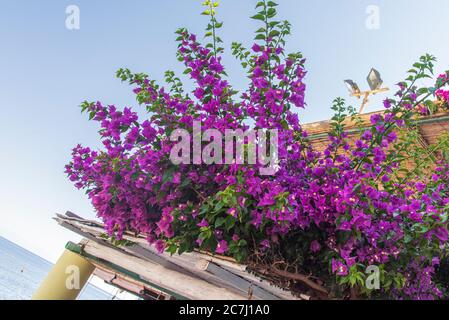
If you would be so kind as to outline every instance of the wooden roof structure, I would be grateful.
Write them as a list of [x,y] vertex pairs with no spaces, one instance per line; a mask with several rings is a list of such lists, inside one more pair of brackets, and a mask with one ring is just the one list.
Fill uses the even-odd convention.
[[108,283],[145,299],[154,299],[165,300],[169,299],[194,300],[308,300],[310,296],[302,295],[298,298],[290,293],[272,285],[268,282],[247,272],[245,265],[238,264],[232,259],[199,252],[185,253],[181,255],[159,254],[153,247],[149,245],[144,237],[128,233],[122,235],[127,244],[117,246],[110,242],[104,235],[104,228],[102,224],[96,221],[84,219],[68,211],[65,215],[57,214],[54,219],[62,226],[80,235],[84,238],[79,244],[67,243],[66,249],[81,255],[91,262],[96,268],[94,274]]

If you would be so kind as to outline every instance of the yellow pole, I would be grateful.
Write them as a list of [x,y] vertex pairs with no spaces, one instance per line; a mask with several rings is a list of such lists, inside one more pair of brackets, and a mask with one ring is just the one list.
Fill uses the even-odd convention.
[[369,101],[369,98],[368,100],[370,93],[371,92],[366,92],[360,109],[359,114],[362,114],[363,112],[365,107]]
[[68,250],[65,250],[45,279],[41,285],[37,290],[32,297],[32,300],[75,300],[93,272],[95,268],[91,263],[81,256]]

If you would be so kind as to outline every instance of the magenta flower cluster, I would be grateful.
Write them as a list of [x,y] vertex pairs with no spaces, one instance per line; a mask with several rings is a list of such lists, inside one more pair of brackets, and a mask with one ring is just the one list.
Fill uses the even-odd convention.
[[[409,125],[417,106],[433,94],[416,86],[417,77],[428,72],[433,60],[431,56],[422,57],[411,80],[400,83],[395,97],[384,101],[385,112],[373,115],[370,124],[352,142],[341,121],[346,117],[344,103],[338,98],[335,103],[336,116],[324,150],[318,152],[300,123],[296,109],[305,107],[305,60],[300,53],[285,54],[285,39],[290,30],[289,23],[269,20],[275,15],[275,3],[262,0],[257,6],[263,9],[253,18],[264,22],[251,49],[233,43],[233,52],[248,72],[249,87],[239,95],[228,82],[221,56],[220,38],[214,34],[222,25],[216,20],[215,11],[207,11],[211,18],[208,28],[211,42],[203,47],[194,35],[183,29],[178,30],[178,58],[185,66],[185,74],[194,82],[195,88],[191,94],[185,93],[180,80],[171,71],[166,74],[167,87],[160,86],[144,74],[134,74],[126,69],[118,70],[118,77],[130,83],[139,103],[147,109],[149,118],[141,120],[131,108],[118,109],[98,102],[84,102],[81,108],[99,123],[103,149],[96,151],[79,145],[73,149],[71,163],[66,166],[66,172],[78,189],[85,189],[98,215],[104,222],[109,235],[120,239],[124,232],[142,233],[159,251],[182,252],[200,249],[232,256],[243,262],[254,253],[269,255],[286,246],[300,249],[293,254],[284,254],[287,262],[295,261],[294,254],[315,257],[315,265],[298,265],[299,270],[316,270],[328,267],[328,277],[323,282],[335,281],[342,286],[358,286],[363,294],[372,294],[364,289],[364,269],[372,264],[380,267],[382,285],[381,294],[385,296],[420,299],[443,298],[445,287],[433,279],[441,258],[446,257],[448,240],[449,164],[439,161],[430,176],[405,179],[398,173],[402,163],[399,152],[399,130]],[[228,129],[279,129],[278,171],[272,176],[260,176],[259,165],[192,165],[175,165],[168,159],[174,142],[170,140],[170,133],[180,128],[192,131],[193,121],[200,121],[203,130],[216,129],[223,133]],[[447,100],[447,91],[441,90],[448,80],[446,75],[437,84],[436,95]]]
[[[438,89],[436,92],[436,96],[442,101],[446,103],[447,106],[449,103],[449,90],[442,89]],[[447,82],[449,78],[449,75],[445,74],[439,76],[439,80],[443,82]]]

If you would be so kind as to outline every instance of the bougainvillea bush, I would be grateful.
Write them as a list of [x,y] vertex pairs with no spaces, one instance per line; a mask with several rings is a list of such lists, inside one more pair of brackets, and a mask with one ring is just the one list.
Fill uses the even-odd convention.
[[[143,234],[157,250],[178,254],[195,250],[230,256],[247,265],[249,270],[295,293],[304,292],[323,298],[349,298],[440,299],[448,296],[448,284],[440,265],[446,261],[448,242],[449,166],[445,154],[435,151],[430,170],[424,175],[415,165],[411,170],[402,164],[408,159],[403,153],[415,146],[398,136],[405,130],[413,130],[417,114],[432,104],[436,97],[447,100],[448,72],[436,78],[434,87],[417,87],[423,78],[433,78],[434,57],[425,54],[409,71],[407,79],[399,83],[396,95],[384,101],[385,111],[371,116],[371,126],[360,129],[353,144],[345,127],[345,119],[358,118],[342,99],[335,99],[327,147],[321,152],[315,150],[297,115],[298,108],[305,108],[305,60],[300,52],[287,54],[284,49],[286,36],[290,35],[290,23],[275,20],[277,5],[271,1],[259,1],[253,18],[261,23],[250,49],[239,43],[232,43],[232,52],[248,74],[248,88],[242,92],[235,91],[228,82],[221,56],[224,50],[218,33],[223,24],[217,20],[216,3],[206,1],[204,15],[208,17],[205,46],[200,43],[195,35],[184,29],[176,31],[178,46],[177,57],[185,67],[184,75],[194,82],[194,92],[185,92],[181,80],[171,70],[165,73],[166,86],[159,85],[146,74],[119,69],[116,76],[131,85],[139,105],[147,111],[148,116],[141,120],[131,108],[122,109],[99,102],[84,102],[81,109],[101,125],[100,135],[104,148],[97,151],[79,145],[73,149],[72,160],[65,171],[78,188],[85,190],[109,235],[119,240],[125,231]],[[176,142],[169,138],[175,130],[182,129],[192,132],[193,121],[200,121],[203,130],[212,128],[224,133],[228,129],[278,129],[277,172],[273,175],[260,175],[260,164],[174,164],[169,157]],[[377,267],[380,283],[379,288],[366,285],[372,266]],[[186,155],[189,159],[195,157],[194,153]]]

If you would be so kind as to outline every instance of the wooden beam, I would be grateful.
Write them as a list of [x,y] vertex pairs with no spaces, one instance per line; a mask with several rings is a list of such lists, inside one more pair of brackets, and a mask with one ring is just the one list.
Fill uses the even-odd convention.
[[120,289],[131,293],[135,295],[144,299],[157,300],[169,300],[171,297],[161,291],[156,290],[145,284],[139,281],[133,279],[121,273],[109,270],[105,268],[102,265],[95,262],[91,262],[96,266],[96,268],[93,274],[107,283],[116,287]]
[[166,268],[158,264],[153,263],[141,259],[99,244],[93,241],[87,241],[83,247],[83,251],[90,255],[119,266],[125,269],[138,274],[143,279],[193,300],[244,300],[248,297],[238,292],[223,288],[218,287],[201,279],[191,277]]
[[200,260],[197,265],[200,270],[206,271],[214,275],[235,287],[240,290],[243,294],[247,294],[249,299],[264,300],[280,300],[280,298],[268,292],[260,287],[256,283],[247,280],[234,274],[219,266],[209,261],[205,260]]

